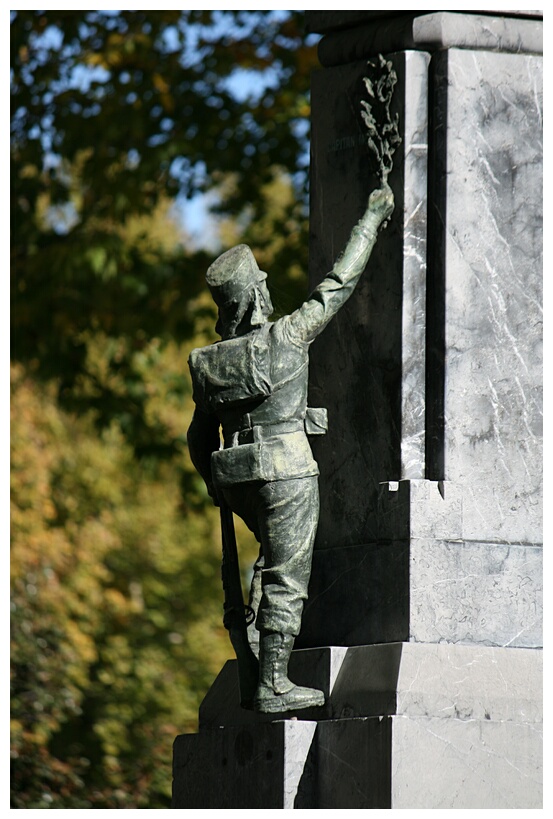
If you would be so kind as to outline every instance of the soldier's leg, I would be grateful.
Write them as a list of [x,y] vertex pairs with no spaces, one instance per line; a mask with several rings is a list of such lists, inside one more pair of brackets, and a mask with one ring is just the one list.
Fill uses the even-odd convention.
[[311,569],[313,547],[319,515],[318,477],[303,478],[270,482],[260,486],[257,522],[264,558],[262,573],[262,594],[257,621],[258,629],[290,634],[295,636],[299,633],[304,602],[306,598]]
[[262,593],[257,622],[260,633],[260,682],[254,701],[254,708],[260,711],[274,713],[324,705],[324,696],[320,690],[297,686],[288,679],[287,671],[294,640],[300,629],[303,606],[306,599],[311,568],[313,545],[317,526],[319,509],[318,483],[316,477],[270,482],[260,490],[260,511],[258,522],[265,562],[262,572]]
[[319,497],[317,476],[304,478],[267,482],[253,482],[224,488],[224,496],[232,511],[242,518],[261,544],[261,553],[254,566],[254,577],[252,585],[252,598],[256,604],[260,597],[257,628],[285,632],[295,636],[299,633],[304,602],[306,598],[311,568],[313,545],[319,517]]
[[324,705],[324,694],[319,690],[296,686],[288,679],[287,668],[295,637],[300,630],[302,609],[307,595],[311,567],[313,546],[318,521],[319,507],[318,482],[316,477],[235,486],[225,490],[225,496],[232,510],[241,517],[261,542],[264,562],[255,564],[261,571],[261,598],[256,626],[261,631],[260,650],[260,681],[254,704],[257,710],[274,713]]

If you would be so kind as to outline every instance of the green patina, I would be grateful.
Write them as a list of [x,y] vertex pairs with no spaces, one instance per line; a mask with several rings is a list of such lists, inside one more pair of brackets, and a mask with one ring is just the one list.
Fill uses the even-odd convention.
[[[260,271],[249,248],[242,244],[224,253],[209,268],[206,279],[219,310],[218,330],[223,338],[218,343],[192,351],[189,359],[196,409],[188,434],[190,454],[214,501],[229,508],[243,519],[260,542],[260,553],[255,565],[249,604],[255,618],[248,631],[256,654],[259,642],[259,673],[241,675],[241,682],[252,690],[241,690],[242,703],[263,712],[277,713],[324,704],[323,692],[294,685],[287,677],[288,660],[301,624],[302,610],[306,599],[319,512],[318,471],[307,436],[326,432],[326,410],[307,406],[309,349],[312,342],[349,298],[367,264],[379,229],[393,211],[393,194],[388,185],[372,193],[365,214],[353,229],[345,250],[329,273],[296,312],[272,322],[269,318],[273,310],[264,272]],[[243,608],[235,602],[226,606],[226,623],[240,664],[252,666],[252,650],[244,648],[240,634],[246,635]]]

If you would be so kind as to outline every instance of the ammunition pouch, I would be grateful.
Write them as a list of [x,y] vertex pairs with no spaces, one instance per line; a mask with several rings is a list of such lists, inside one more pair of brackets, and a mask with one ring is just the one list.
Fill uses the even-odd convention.
[[328,413],[326,408],[314,408],[308,407],[306,412],[305,425],[305,430],[308,435],[325,435],[328,429]]

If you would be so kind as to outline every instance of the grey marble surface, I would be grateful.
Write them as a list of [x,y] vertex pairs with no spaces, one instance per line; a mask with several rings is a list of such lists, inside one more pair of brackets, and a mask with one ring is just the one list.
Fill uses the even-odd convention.
[[[289,677],[299,684],[314,686],[324,691],[327,699],[324,707],[300,711],[285,716],[313,722],[369,716],[402,715],[537,723],[542,721],[542,654],[540,650],[445,644],[430,645],[412,642],[350,647],[329,647],[293,651]],[[268,723],[285,717],[254,713],[239,707],[236,661],[228,661],[203,701],[200,711],[200,730],[217,727]]]
[[376,542],[354,546],[315,550],[308,599],[305,605],[301,630],[296,642],[297,647],[306,648],[330,643],[336,645],[360,645],[377,642],[409,640],[409,540],[391,542]]
[[392,717],[392,784],[391,807],[395,809],[541,809],[543,794],[542,733],[539,726],[509,722],[499,722],[488,720],[447,720],[424,717],[415,718]]
[[378,533],[380,541],[408,540],[414,537],[459,539],[463,538],[463,488],[454,483],[423,480],[403,480],[399,481],[383,482],[380,486],[378,509]]
[[319,550],[315,552],[309,594],[296,647],[309,648],[328,641],[348,646],[390,641],[440,642],[525,647],[542,646],[543,555],[540,541],[532,543],[532,538],[541,539],[541,517],[539,512],[521,504],[512,488],[465,486],[450,482],[415,480],[382,483],[378,503],[378,541],[354,547]]
[[[331,642],[350,645],[404,639],[541,646],[541,599],[542,485],[541,388],[542,379],[541,244],[541,57],[452,49],[431,60],[433,120],[430,240],[431,257],[425,258],[422,222],[410,238],[409,215],[426,207],[422,190],[426,182],[423,153],[409,150],[427,126],[420,106],[425,94],[425,54],[394,56],[400,82],[411,102],[400,111],[407,134],[402,179],[391,179],[404,218],[381,237],[366,278],[340,323],[327,329],[313,351],[312,389],[319,404],[329,405],[330,433],[313,447],[321,466],[321,516],[308,601],[299,645],[306,647]],[[340,222],[331,215],[348,212],[368,177],[356,149],[338,140],[354,90],[356,65],[322,71],[314,89],[315,116],[312,269],[313,284],[339,241]],[[429,301],[416,298],[424,289],[424,267],[428,270]],[[402,260],[392,245],[402,239]],[[426,344],[421,343],[421,326],[426,325]]]
[[542,591],[543,555],[541,547],[491,543],[427,540],[420,538],[412,542],[410,556],[410,640],[433,643],[444,642],[529,647],[542,646],[543,615]]
[[403,109],[404,171],[403,232],[403,293],[401,311],[401,323],[402,333],[400,447],[401,453],[400,478],[423,478],[425,473],[425,345],[426,323],[426,277],[428,124],[428,54],[410,51],[405,53],[404,75],[398,77],[398,82],[403,82],[408,100]]
[[[423,11],[402,12],[384,11],[306,11],[306,27],[309,32],[324,33],[335,30],[355,27],[368,21],[373,21],[383,18],[409,14],[415,16],[421,16],[427,13]],[[509,10],[483,11],[475,10],[468,14],[514,17],[542,18],[544,10]]]
[[316,736],[318,772],[316,798],[316,806],[325,809],[386,809],[391,807],[391,793],[392,723],[390,718],[376,718],[339,720],[319,724]]
[[543,21],[535,15],[528,19],[503,14],[485,15],[438,11],[428,14],[417,15],[413,13],[369,21],[361,19],[351,27],[330,32],[323,37],[318,47],[319,61],[326,67],[335,66],[374,56],[380,53],[390,53],[406,49],[414,49],[434,52],[449,48],[478,49],[516,53],[543,53]]
[[543,721],[542,686],[542,651],[533,649],[492,648],[460,645],[403,643],[349,648],[331,696],[331,719],[384,715],[424,716],[445,719],[467,719],[536,723]]
[[[316,549],[352,545],[376,539],[375,512],[379,481],[402,477],[402,469],[411,476],[422,476],[424,414],[424,304],[426,205],[427,56],[422,53],[402,53],[391,57],[399,80],[393,106],[399,117],[403,142],[396,154],[394,170],[389,180],[395,196],[395,210],[388,228],[381,233],[367,269],[353,297],[311,347],[310,403],[329,407],[329,431],[324,441],[312,440],[313,450],[321,469],[321,515]],[[313,76],[312,99],[313,106],[310,265],[310,285],[315,286],[330,268],[343,246],[352,227],[362,214],[368,194],[379,182],[372,174],[364,127],[359,115],[360,100],[365,93],[361,78],[367,73],[365,62],[317,73]]]
[[444,12],[437,12],[432,14],[417,16],[413,22],[413,38],[418,47],[423,47],[431,50],[449,48],[483,49],[492,51],[521,52],[543,52],[543,31],[541,19],[528,20],[513,18],[504,14],[486,15]]
[[[528,480],[521,484],[507,485],[494,485],[478,483],[462,486],[463,537],[468,540],[482,540],[509,543],[516,545],[543,544],[543,498],[540,483]],[[539,464],[532,464],[532,469],[539,468]]]
[[542,428],[541,395],[542,371],[542,233],[541,218],[542,196],[542,61],[537,57],[452,49],[440,56],[436,71],[445,111],[441,179],[443,188],[445,337],[444,478],[457,483],[512,488],[523,505],[536,508],[541,490]]
[[[330,435],[312,445],[321,467],[322,510],[316,549],[355,545],[377,540],[379,523],[375,510],[379,483],[428,475],[465,486],[465,522],[471,505],[473,522],[469,538],[527,543],[541,542],[541,228],[541,58],[518,55],[452,50],[437,58],[436,71],[443,122],[438,120],[436,159],[437,172],[434,225],[447,226],[443,236],[432,237],[432,244],[444,242],[437,275],[446,276],[431,304],[433,313],[428,342],[433,350],[435,326],[445,349],[431,361],[425,382],[426,163],[426,54],[409,52],[393,59],[408,103],[398,104],[404,131],[404,171],[392,174],[397,210],[389,229],[381,235],[361,286],[343,312],[312,347],[311,400],[329,407]],[[329,267],[356,216],[355,205],[371,182],[356,136],[352,111],[362,67],[350,66],[322,71],[314,81],[314,105],[311,278],[314,285]],[[424,452],[425,424],[432,449]],[[433,430],[436,420],[446,428]]]
[[284,737],[284,756],[283,809],[290,809],[302,807],[313,798],[313,794],[315,773],[309,759],[309,755],[313,745],[317,726],[315,722],[299,720],[298,721],[288,720],[283,723]]
[[487,720],[467,720],[396,716],[379,720],[375,718],[346,720],[320,724],[317,731],[317,744],[319,767],[317,806],[329,809],[352,808],[432,809],[495,808],[534,809],[542,807],[542,738],[540,729],[536,726]]
[[198,734],[187,734],[176,737],[173,749],[173,791],[172,808],[240,808],[244,809],[265,808],[283,809],[294,808],[296,801],[302,800],[302,778],[317,724],[304,721],[275,721],[268,724],[252,726],[232,726],[225,729],[206,729]]
[[173,808],[539,808],[541,803],[542,731],[542,654],[541,650],[439,644],[391,643],[349,648],[331,647],[293,652],[289,675],[299,683],[318,685],[328,694],[327,706],[283,716],[257,714],[240,709],[235,660],[227,663],[203,704],[200,734],[178,736],[174,745]]
[[510,721],[399,715],[332,720],[324,722],[278,721],[264,725],[205,730],[199,734],[177,736],[174,746],[173,808],[189,809],[200,808],[280,809],[303,808],[342,809],[346,808],[445,809],[481,808],[534,809],[542,808],[542,738],[541,725]]
[[485,541],[492,543],[518,545],[542,545],[542,491],[527,492],[522,486],[494,485],[475,482],[464,484],[448,481],[407,480],[384,482],[380,485],[378,508],[378,536],[381,541],[421,538],[473,541]]

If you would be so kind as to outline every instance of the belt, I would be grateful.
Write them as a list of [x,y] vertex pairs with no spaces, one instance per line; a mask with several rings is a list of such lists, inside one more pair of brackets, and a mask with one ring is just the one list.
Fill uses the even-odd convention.
[[233,429],[223,428],[225,448],[237,446],[242,444],[253,443],[273,436],[292,433],[300,431],[305,431],[305,424],[303,419],[290,419],[286,421],[271,423],[251,424],[250,415],[246,415],[241,426]]

